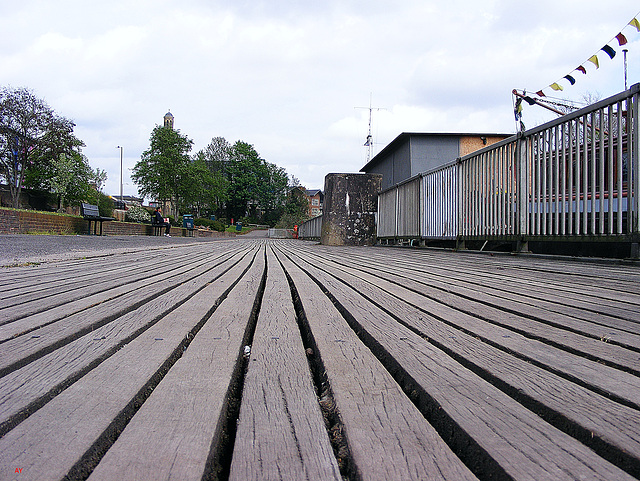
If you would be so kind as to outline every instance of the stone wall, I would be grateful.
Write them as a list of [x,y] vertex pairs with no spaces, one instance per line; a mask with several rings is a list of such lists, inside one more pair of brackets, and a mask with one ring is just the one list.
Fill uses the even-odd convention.
[[[71,235],[78,234],[86,234],[88,230],[88,222],[79,216],[75,216],[35,211],[17,210],[4,208],[0,208],[0,234],[67,234]],[[103,223],[103,235],[152,235],[152,229],[150,224],[144,224],[109,221]],[[201,230],[195,229],[194,235],[200,237],[234,236],[231,233]],[[178,227],[171,227],[171,236],[182,236],[187,234],[186,230]]]
[[378,193],[381,187],[382,179],[382,174],[328,174],[325,178],[325,191],[321,240],[322,245],[376,245],[376,221]]

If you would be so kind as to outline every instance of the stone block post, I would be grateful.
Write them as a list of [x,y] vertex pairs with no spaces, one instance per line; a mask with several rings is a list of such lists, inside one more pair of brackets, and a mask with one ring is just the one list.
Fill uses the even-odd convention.
[[340,174],[332,173],[325,177],[322,232],[321,233],[321,245],[350,245],[354,246],[367,245],[374,245],[376,241],[376,221],[378,193],[381,188],[382,174],[364,174],[356,173]]

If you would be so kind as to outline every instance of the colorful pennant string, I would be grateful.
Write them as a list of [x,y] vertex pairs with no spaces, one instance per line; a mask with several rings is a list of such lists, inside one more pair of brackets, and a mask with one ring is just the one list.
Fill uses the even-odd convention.
[[[597,53],[590,57],[582,64],[577,67],[569,74],[562,77],[562,79],[567,80],[571,86],[577,82],[573,72],[578,71],[585,75],[587,74],[587,70],[583,64],[587,62],[591,63],[598,70],[600,66],[600,62]],[[620,32],[599,50],[609,55],[607,56],[612,60],[616,55],[616,51],[610,44],[616,39],[619,47],[628,44],[627,37],[621,32]],[[624,27],[633,26],[640,34],[640,22],[636,16]],[[565,89],[558,80],[547,87],[555,91],[561,91]],[[536,94],[541,97],[545,97],[544,88],[536,92]]]

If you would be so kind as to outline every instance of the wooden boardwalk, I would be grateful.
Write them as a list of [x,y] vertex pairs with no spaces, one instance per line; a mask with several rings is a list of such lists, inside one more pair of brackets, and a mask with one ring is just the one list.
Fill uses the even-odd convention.
[[0,287],[0,480],[198,480],[202,479],[283,480],[438,480],[620,480],[640,478],[640,266],[394,248],[330,248],[299,241],[229,240],[149,251],[2,269]]

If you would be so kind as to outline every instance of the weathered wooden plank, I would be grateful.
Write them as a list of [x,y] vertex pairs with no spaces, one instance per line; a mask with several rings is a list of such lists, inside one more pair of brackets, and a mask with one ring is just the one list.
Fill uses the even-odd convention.
[[29,293],[6,300],[0,310],[0,320],[2,324],[58,306],[63,305],[78,299],[82,300],[88,296],[117,287],[122,286],[139,279],[169,272],[175,272],[183,269],[191,264],[186,262],[187,256],[173,261],[167,259],[164,263],[150,264],[134,264],[122,271],[121,275],[110,274],[105,276],[99,275],[63,286],[57,286],[49,290],[36,293]]
[[386,313],[373,305],[346,285],[314,266],[305,263],[305,268],[318,278],[352,316],[357,329],[361,329],[364,337],[369,338],[373,349],[377,346],[392,357],[409,379],[415,380],[416,384],[457,425],[486,452],[499,468],[515,479],[633,479],[628,474],[598,456],[579,442],[549,425],[511,398],[477,376],[423,338],[400,325]]
[[[594,285],[581,287],[579,282],[585,274],[577,273],[560,277],[556,274],[546,273],[544,283],[532,276],[525,277],[522,272],[513,273],[502,265],[496,272],[496,267],[479,267],[469,263],[458,263],[455,259],[451,265],[444,264],[429,266],[426,271],[428,275],[450,280],[451,284],[468,284],[479,290],[489,289],[494,295],[517,299],[536,305],[542,302],[550,302],[558,309],[565,308],[562,312],[586,314],[591,311],[611,316],[638,320],[638,308],[640,304],[640,296],[626,289],[637,290],[636,286],[620,282],[605,289],[600,286],[605,282],[600,275],[600,285]],[[419,258],[402,263],[403,268],[408,271],[416,269],[425,274],[425,266],[419,264]]]
[[145,305],[164,294],[171,292],[178,286],[198,278],[204,274],[222,272],[228,264],[240,259],[245,253],[227,252],[224,256],[213,257],[208,261],[183,271],[167,273],[127,285],[86,299],[77,303],[70,302],[63,307],[48,310],[2,327],[2,336],[12,336],[2,342],[2,351],[0,355],[0,373],[6,372],[42,351],[47,352],[72,340]]
[[[97,277],[120,277],[122,272],[131,271],[131,266],[136,264],[149,268],[153,266],[152,259],[161,259],[165,262],[172,262],[176,257],[167,258],[161,253],[151,254],[143,260],[137,252],[137,254],[95,259],[82,259],[77,261],[72,265],[39,266],[32,268],[34,272],[29,275],[29,271],[22,271],[20,275],[3,277],[0,283],[0,299],[6,302],[16,297],[43,291],[49,294],[55,289],[65,289],[81,282],[94,284]],[[188,259],[191,254],[185,252],[178,255]]]
[[130,312],[86,334],[0,378],[0,428],[4,423],[13,424],[13,418],[21,418],[30,405],[44,402],[93,366],[127,343],[133,338],[145,333],[152,326],[183,305],[191,303],[193,294],[200,295],[201,290],[209,285],[218,286],[222,291],[236,279],[251,263],[252,255],[239,253],[240,260],[233,258],[198,277],[178,285],[173,289]]
[[[89,481],[123,479],[160,479],[184,481],[202,479],[210,452],[219,449],[223,441],[221,437],[228,409],[230,385],[241,369],[244,345],[250,334],[252,318],[258,307],[258,296],[265,266],[263,252],[259,252],[251,267],[194,338],[185,353],[170,370],[132,419],[89,477]],[[211,466],[214,476],[220,466]]]
[[302,304],[308,325],[322,360],[322,367],[326,370],[326,374],[343,426],[343,430],[360,479],[394,479],[467,480],[476,478],[454,454],[367,347],[359,339],[327,297],[323,294],[318,286],[284,255],[280,253],[279,257],[285,269],[293,280]]
[[[598,323],[583,320],[550,311],[539,306],[533,306],[489,294],[480,289],[468,287],[461,283],[451,283],[435,276],[413,273],[390,267],[382,270],[377,266],[363,260],[358,262],[358,270],[407,286],[440,303],[496,323],[502,326],[524,332],[533,337],[547,340],[596,357],[600,355],[603,360],[620,364],[631,370],[637,369],[639,357],[636,352],[627,351],[624,347],[640,350],[640,335],[610,326],[602,325],[608,320],[603,316],[594,315]],[[602,346],[604,340],[622,347]],[[343,268],[352,269],[342,263]],[[614,319],[613,323],[618,324],[618,320]]]
[[233,283],[233,275],[236,279],[243,274],[241,269],[208,284],[187,302],[171,309],[159,321],[94,368],[6,434],[0,441],[0,469],[4,472],[15,466],[24,467],[25,479],[56,480],[66,475],[73,477],[88,473],[130,418],[169,368],[181,355],[186,343],[213,311],[217,301]]
[[637,434],[640,423],[640,411],[618,403],[546,370],[485,343],[477,337],[455,328],[414,307],[420,300],[417,293],[378,279],[376,284],[360,283],[352,277],[342,277],[352,287],[381,305],[430,341],[462,359],[477,373],[491,382],[502,386],[502,390],[524,403],[547,418],[551,418],[565,431],[578,432],[583,442],[598,448],[604,454],[626,459],[620,463],[640,473],[640,439]]
[[[492,316],[487,317],[492,323],[469,314],[473,309],[452,309],[449,305],[434,301],[427,296],[404,291],[398,296],[411,298],[412,302],[424,312],[445,320],[456,327],[518,354],[518,355],[588,384],[640,407],[640,378],[634,375],[561,350],[557,347],[546,344],[495,324],[508,324],[513,320],[510,315],[498,311]],[[618,353],[636,367],[638,353],[602,342],[597,343],[588,338],[584,338],[567,332],[564,337],[564,345],[578,345],[582,342],[582,351],[588,351],[587,345],[593,346],[592,351],[600,351],[604,358],[608,351]],[[314,266],[323,265],[328,271],[352,284],[358,283],[361,278],[367,277],[368,282],[375,283],[386,276],[381,272],[371,278],[362,272],[355,276],[344,265],[339,268],[329,266],[317,257],[313,257]],[[533,320],[522,320],[521,330],[525,330],[528,323],[534,324]],[[384,284],[387,290],[401,290],[398,286]],[[489,306],[478,306],[477,310],[493,309]],[[460,301],[453,296],[452,304]],[[409,284],[407,280],[403,279],[404,284]]]
[[268,250],[268,269],[265,290],[254,337],[248,371],[246,375],[229,480],[320,479],[342,479],[328,436],[315,392],[301,337],[298,328],[290,290],[283,272],[272,252]]
[[[581,319],[600,324],[605,324],[613,328],[626,329],[630,332],[637,332],[640,316],[638,306],[640,296],[629,294],[623,285],[617,286],[617,290],[609,293],[619,292],[615,299],[609,301],[607,310],[602,308],[606,300],[595,296],[590,290],[585,289],[583,296],[591,300],[577,304],[566,301],[562,303],[562,297],[550,281],[545,293],[537,296],[533,290],[526,287],[517,289],[514,280],[491,281],[478,267],[455,263],[447,266],[440,265],[427,268],[414,261],[394,262],[389,265],[389,271],[401,276],[419,279],[423,282],[448,290],[461,289],[461,294],[471,291],[471,297],[492,304],[498,304],[504,308],[559,324]],[[365,256],[354,254],[351,258],[360,260],[370,267],[377,268],[383,260],[375,256]],[[628,294],[636,301],[631,303],[620,300]]]

